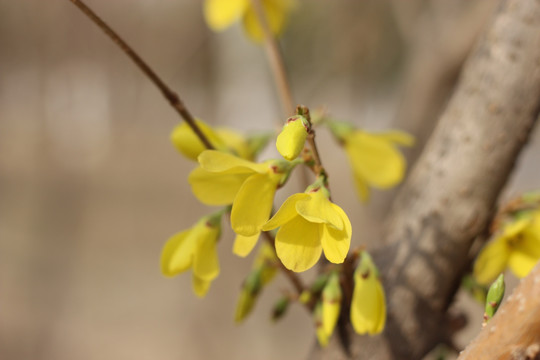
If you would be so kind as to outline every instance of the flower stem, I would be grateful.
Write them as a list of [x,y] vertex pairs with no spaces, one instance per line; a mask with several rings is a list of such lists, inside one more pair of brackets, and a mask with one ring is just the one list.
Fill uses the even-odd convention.
[[171,105],[177,112],[188,124],[207,149],[214,149],[212,144],[197,125],[194,118],[176,93],[169,88],[163,81],[141,57],[103,20],[81,0],[69,0],[74,4],[90,19],[117,45],[121,48],[124,52],[139,68],[161,92]]
[[250,0],[258,21],[261,26],[264,35],[265,43],[265,48],[270,65],[283,108],[285,116],[289,116],[294,110],[294,103],[291,90],[282,55],[276,40],[270,29],[263,7],[260,0]]

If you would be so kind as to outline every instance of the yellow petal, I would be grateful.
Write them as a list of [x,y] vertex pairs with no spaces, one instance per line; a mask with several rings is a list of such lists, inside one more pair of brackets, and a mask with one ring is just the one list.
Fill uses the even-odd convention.
[[207,205],[225,205],[233,203],[236,195],[244,182],[250,175],[249,173],[245,174],[225,174],[209,172],[200,168],[195,168],[190,174],[188,178],[192,191],[199,201]]
[[382,133],[376,134],[372,134],[375,136],[393,143],[397,145],[405,146],[409,147],[415,145],[415,138],[411,135],[405,132],[397,130],[391,130]]
[[257,234],[268,220],[272,209],[274,195],[277,188],[277,181],[279,178],[274,179],[267,174],[254,174],[245,181],[239,190],[233,204],[231,214],[231,226],[235,233],[247,236],[251,236]]
[[300,200],[307,199],[310,197],[308,194],[302,193],[298,193],[291,196],[282,204],[280,208],[276,213],[267,223],[263,225],[262,230],[267,231],[278,227],[292,219],[297,216],[297,212],[295,207],[297,202]]
[[258,164],[238,157],[228,153],[214,150],[206,150],[199,155],[198,160],[203,169],[209,172],[228,174],[250,174],[255,172],[264,173],[268,171],[268,165],[264,163]]
[[527,233],[525,232],[520,240],[516,241],[516,243],[511,246],[512,249],[508,261],[508,265],[512,271],[517,277],[522,278],[526,276],[534,267],[540,258],[540,242],[535,233]]
[[342,230],[344,225],[340,213],[338,213],[332,205],[333,205],[323,193],[323,191],[319,189],[318,191],[308,193],[309,197],[303,200],[299,200],[296,204],[296,212],[310,222],[328,224],[334,226],[337,230]]
[[530,271],[534,268],[539,259],[531,256],[528,254],[521,252],[512,252],[510,256],[509,255],[508,265],[513,274],[518,278],[522,278],[528,275]]
[[301,272],[307,270],[317,263],[320,257],[322,250],[320,239],[320,235],[323,225],[311,223],[300,216],[297,216],[288,222],[282,225],[277,234],[275,242],[277,256],[287,269],[297,272]]
[[380,304],[378,313],[377,318],[378,320],[375,327],[373,332],[371,333],[372,335],[381,333],[384,329],[386,321],[386,302],[384,290],[380,281],[378,279],[377,281],[377,291],[378,303]]
[[203,280],[210,281],[217,277],[220,271],[219,262],[216,245],[218,237],[219,237],[220,229],[215,227],[211,227],[203,223],[200,227],[200,230],[197,247],[193,261],[193,274],[198,278]]
[[231,25],[243,15],[249,5],[249,0],[206,0],[204,4],[204,16],[207,23],[210,28],[215,31],[221,31]]
[[[291,10],[294,4],[294,2],[290,0],[262,0],[262,7],[265,14],[268,25],[272,34],[277,35],[281,34],[285,26],[287,20],[288,14]],[[249,37],[256,42],[260,42],[264,40],[264,35],[255,12],[251,5],[249,6],[243,18],[244,27]]]
[[321,238],[321,242],[325,256],[331,263],[342,263],[347,255],[350,247],[352,232],[351,224],[346,214],[339,206],[332,204],[343,219],[344,226],[344,230],[341,231],[327,225],[323,225],[323,232]]
[[245,257],[251,252],[255,245],[260,235],[260,232],[257,232],[255,235],[245,236],[237,234],[235,240],[233,247],[233,253],[241,257]]
[[192,279],[192,284],[194,293],[199,297],[204,297],[210,288],[211,282],[203,279],[198,278],[195,274],[193,274]]
[[505,270],[510,253],[510,249],[507,244],[504,238],[498,238],[487,244],[481,251],[474,264],[473,273],[476,280],[479,284],[487,285],[494,281],[497,276]]
[[378,188],[385,189],[397,185],[403,178],[405,170],[405,160],[403,156],[388,140],[360,131],[356,131],[345,137],[345,149],[349,158],[355,177],[358,177],[370,185]]
[[371,270],[365,278],[355,274],[355,285],[351,307],[351,321],[355,330],[359,334],[363,334],[368,333],[372,335],[380,333],[384,328],[386,316],[386,309],[384,291],[381,286],[380,282]]
[[361,201],[365,202],[369,200],[370,192],[368,185],[365,180],[359,174],[355,174],[354,177],[354,184]]
[[248,160],[253,160],[253,155],[248,143],[248,142],[244,136],[232,130],[224,128],[216,129],[216,132],[227,148],[231,149],[241,158]]
[[505,239],[510,239],[518,236],[524,231],[533,223],[533,219],[529,217],[525,217],[527,218],[520,219],[507,224],[506,223],[503,229],[502,236],[503,237],[507,238]]
[[192,234],[190,229],[178,233],[169,238],[162,251],[161,258],[161,271],[166,276],[173,276],[185,271],[191,267],[196,246],[196,238],[188,235]]
[[[171,134],[171,141],[178,151],[187,157],[193,160],[197,160],[198,155],[207,148],[205,146],[191,128],[186,122],[183,122],[174,128]],[[196,123],[203,133],[214,147],[218,148],[224,145],[223,144],[219,137],[213,130],[213,129],[201,120],[195,119]]]

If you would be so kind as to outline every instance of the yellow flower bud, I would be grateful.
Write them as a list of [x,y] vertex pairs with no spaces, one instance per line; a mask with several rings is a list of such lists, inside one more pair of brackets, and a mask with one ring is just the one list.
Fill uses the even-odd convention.
[[284,158],[290,161],[298,157],[304,146],[305,141],[309,131],[309,125],[306,119],[303,116],[297,115],[289,118],[277,138],[276,145],[278,151]]
[[327,333],[324,328],[323,323],[323,316],[322,303],[319,301],[315,307],[313,315],[316,329],[316,335],[319,343],[321,347],[325,348],[328,344],[330,336]]
[[379,278],[378,271],[369,254],[364,251],[362,255],[354,276],[355,282],[355,286],[351,306],[351,320],[354,330],[359,334],[363,334],[367,333],[371,335],[379,334],[383,331],[386,320],[386,310],[385,295]]
[[325,286],[322,293],[322,321],[324,330],[329,337],[331,336],[337,323],[339,317],[341,305],[342,293],[339,281],[339,276],[337,272],[333,272]]
[[240,323],[249,315],[253,308],[257,299],[258,294],[261,289],[261,270],[255,270],[250,273],[244,282],[237,305],[236,309],[235,318],[235,323]]

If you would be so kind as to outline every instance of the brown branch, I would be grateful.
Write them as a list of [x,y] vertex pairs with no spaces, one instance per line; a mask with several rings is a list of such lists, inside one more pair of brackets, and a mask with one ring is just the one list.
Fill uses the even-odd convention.
[[161,92],[171,105],[188,124],[207,149],[214,149],[214,147],[198,126],[193,117],[176,93],[169,88],[144,60],[103,20],[81,0],[69,0],[74,4],[106,34],[115,44],[123,50],[126,55],[130,58]]
[[325,351],[315,350],[310,359],[420,359],[438,343],[447,341],[447,310],[453,299],[464,271],[469,267],[468,253],[475,238],[484,231],[489,224],[498,196],[506,183],[540,113],[540,3],[536,0],[507,0],[502,2],[498,12],[483,37],[469,56],[454,93],[424,151],[400,192],[391,212],[383,240],[384,247],[375,254],[387,293],[388,319],[384,333],[378,337],[352,336],[349,356],[342,351],[338,341],[334,340]]
[[271,31],[260,0],[251,0],[252,6],[263,31],[265,42],[265,48],[270,65],[283,108],[286,117],[290,115],[295,109],[291,90],[284,63],[282,54],[275,38]]
[[529,360],[540,359],[540,263],[533,270],[514,290],[511,296],[507,297],[495,316],[490,320],[477,337],[459,356],[458,360],[477,360],[500,359]]

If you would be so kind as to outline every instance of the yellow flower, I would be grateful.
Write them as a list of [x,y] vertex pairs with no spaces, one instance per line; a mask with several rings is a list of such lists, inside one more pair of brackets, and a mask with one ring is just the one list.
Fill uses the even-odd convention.
[[338,206],[330,202],[328,191],[319,179],[303,193],[292,195],[284,202],[278,212],[261,228],[265,231],[280,227],[277,233],[275,243],[277,256],[288,269],[297,272],[305,271],[313,266],[318,260],[323,250],[326,257],[332,263],[342,263],[349,249],[351,237],[351,224],[345,212]]
[[216,246],[217,241],[220,235],[220,225],[221,213],[218,214],[201,218],[192,228],[185,230],[174,235],[167,241],[162,251],[161,258],[161,271],[166,276],[171,277],[186,271],[192,267],[193,288],[195,294],[201,297],[205,297],[211,283],[218,275],[220,270]]
[[[232,25],[235,22],[242,19],[244,27],[249,37],[256,42],[260,42],[264,39],[264,35],[256,14],[251,4],[251,0],[206,0],[204,4],[204,15],[207,23],[210,28],[215,31],[221,31]],[[260,0],[269,27],[272,33],[276,35],[281,34],[285,26],[288,15],[294,7],[295,0]]]
[[485,285],[489,284],[501,273],[508,267],[519,278],[525,277],[533,268],[540,258],[540,211],[535,211],[527,216],[505,225],[501,234],[485,246],[481,251],[475,263],[473,271],[475,277],[478,283]]
[[[214,129],[204,122],[196,118],[196,123],[208,140],[216,149],[224,151],[231,151],[243,158],[250,160],[254,158],[254,151],[250,148],[248,140],[240,134],[234,131],[224,128],[218,129]],[[171,134],[171,141],[177,150],[189,159],[196,160],[200,153],[206,149],[204,145],[186,122],[183,122],[174,128]]]
[[380,281],[378,271],[369,254],[366,251],[362,252],[360,261],[354,275],[355,281],[355,286],[351,306],[351,320],[354,330],[359,334],[363,334],[367,333],[373,335],[381,333],[384,329],[386,318],[386,314],[385,293]]
[[377,134],[373,134],[355,129],[349,123],[335,122],[329,122],[328,124],[332,132],[343,145],[353,171],[356,189],[362,201],[367,201],[369,197],[369,187],[381,189],[388,189],[398,184],[403,180],[406,168],[406,160],[397,148],[398,145],[405,146],[410,146],[414,145],[414,138],[407,133],[395,130]]
[[284,158],[291,161],[298,157],[304,146],[309,130],[309,125],[306,119],[303,116],[297,115],[287,119],[287,121],[278,137],[277,136],[276,145],[277,149]]
[[255,245],[260,233],[262,225],[266,223],[270,215],[273,203],[274,194],[283,178],[294,164],[285,161],[275,160],[270,160],[263,163],[254,163],[229,154],[211,150],[207,150],[201,153],[198,159],[201,166],[191,172],[188,179],[194,194],[202,203],[209,205],[223,205],[232,204],[231,217],[231,225],[237,236],[233,250],[236,255],[243,256],[249,254]]

